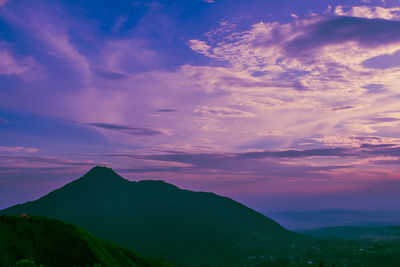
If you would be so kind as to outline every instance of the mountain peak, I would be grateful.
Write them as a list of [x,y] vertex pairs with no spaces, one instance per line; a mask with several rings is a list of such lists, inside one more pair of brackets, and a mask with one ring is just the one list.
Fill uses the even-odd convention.
[[105,166],[95,166],[86,173],[82,178],[87,179],[106,180],[113,180],[118,179],[116,180],[124,179],[116,173],[113,169]]
[[114,170],[113,169],[106,166],[102,166],[98,165],[99,166],[96,166],[89,170],[85,175],[88,174],[94,174],[107,173],[111,173],[116,174]]

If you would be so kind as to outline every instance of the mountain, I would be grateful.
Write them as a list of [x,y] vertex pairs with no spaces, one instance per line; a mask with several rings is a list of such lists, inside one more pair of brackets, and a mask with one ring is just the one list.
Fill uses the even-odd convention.
[[400,225],[400,210],[349,210],[331,209],[329,210],[299,211],[297,211],[264,212],[265,215],[277,221],[286,228],[294,231],[298,230],[300,231],[309,229],[322,228],[341,226],[375,227],[394,225]]
[[400,240],[400,226],[371,227],[362,227],[344,226],[339,227],[332,227],[304,230],[300,232],[311,236],[317,238],[324,238],[322,239],[331,238],[336,238],[346,240],[374,239],[375,240],[394,240],[392,239]]
[[80,226],[97,236],[109,241],[114,242],[146,256],[164,259],[178,265],[218,264],[225,260],[233,261],[237,258],[244,257],[262,252],[276,254],[283,250],[280,246],[286,246],[293,240],[297,239],[300,235],[287,230],[271,219],[229,198],[210,193],[183,190],[173,185],[160,181],[145,180],[137,182],[129,181],[116,174],[112,169],[104,167],[95,167],[82,177],[46,195],[38,200],[11,207],[0,212],[6,214],[28,214],[51,217]]
[[95,266],[107,266],[111,267],[124,266],[171,266],[158,260],[144,258],[126,249],[97,238],[81,228],[53,219],[25,215],[23,216],[0,216],[0,262],[1,266],[15,266],[17,262],[30,261],[48,267]]

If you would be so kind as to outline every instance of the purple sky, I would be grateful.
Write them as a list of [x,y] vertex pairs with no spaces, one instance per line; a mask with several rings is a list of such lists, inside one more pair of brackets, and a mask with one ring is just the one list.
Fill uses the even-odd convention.
[[302,210],[339,208],[400,210],[400,45],[400,1],[388,0],[337,1],[293,0],[268,1],[262,0],[246,1],[242,0],[72,1],[0,0],[0,208],[36,198],[80,176],[97,164],[110,166],[129,180],[162,179],[188,189],[210,191],[229,196],[259,210]]

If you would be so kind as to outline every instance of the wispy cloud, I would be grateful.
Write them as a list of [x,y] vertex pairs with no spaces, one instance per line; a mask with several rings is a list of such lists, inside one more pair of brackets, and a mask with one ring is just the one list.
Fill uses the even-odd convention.
[[130,77],[132,76],[124,72],[110,69],[98,67],[99,68],[95,68],[95,71],[96,75],[106,80],[118,80],[125,79]]
[[177,110],[173,109],[158,109],[157,112],[166,113],[173,112],[177,112]]
[[17,59],[3,46],[2,48],[0,45],[0,75],[18,75],[28,71],[35,67],[36,63],[33,57],[25,57],[21,59]]
[[165,134],[163,131],[149,128],[138,127],[134,127],[125,125],[114,124],[106,123],[88,123],[88,125],[95,127],[104,129],[117,131],[128,134],[135,135],[153,136]]
[[[25,166],[28,167],[32,167],[27,163],[36,163],[50,165],[56,165],[65,166],[63,165],[72,166],[92,166],[97,163],[93,161],[76,161],[65,159],[54,157],[32,156],[7,156],[1,155],[0,157],[3,161],[7,161],[9,164],[9,166],[16,164],[17,164],[17,166],[21,168]],[[36,166],[39,167],[47,167],[45,166]]]
[[38,149],[36,148],[31,148],[16,146],[18,147],[12,147],[0,146],[0,152],[21,152],[34,153],[38,151]]

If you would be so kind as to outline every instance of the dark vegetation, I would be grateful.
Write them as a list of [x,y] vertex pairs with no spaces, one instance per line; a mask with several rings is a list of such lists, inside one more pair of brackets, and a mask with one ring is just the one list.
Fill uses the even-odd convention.
[[110,243],[95,237],[79,227],[56,220],[48,218],[23,215],[25,216],[0,216],[0,260],[1,266],[38,266],[42,265],[46,267],[57,266],[61,267],[66,266],[116,266],[168,266],[170,265],[157,260],[145,258],[117,245]]
[[149,181],[131,182],[122,178],[109,168],[96,167],[82,177],[37,200],[3,210],[3,214],[31,214],[56,218],[82,227],[96,236],[131,249],[141,255],[158,258],[171,262],[177,266],[391,266],[400,266],[400,239],[382,240],[367,239],[363,240],[321,239],[288,231],[271,219],[228,198],[209,193],[182,190],[170,184],[160,181]]

